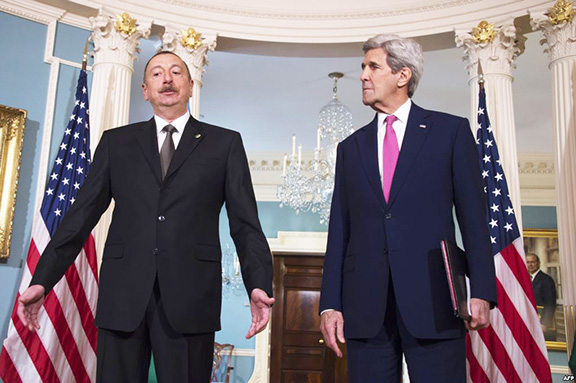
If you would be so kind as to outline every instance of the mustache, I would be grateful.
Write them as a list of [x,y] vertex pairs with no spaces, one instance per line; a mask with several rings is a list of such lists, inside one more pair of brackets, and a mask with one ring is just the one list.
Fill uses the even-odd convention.
[[160,93],[166,92],[169,91],[177,92],[178,90],[178,88],[173,86],[174,85],[167,85],[160,89]]

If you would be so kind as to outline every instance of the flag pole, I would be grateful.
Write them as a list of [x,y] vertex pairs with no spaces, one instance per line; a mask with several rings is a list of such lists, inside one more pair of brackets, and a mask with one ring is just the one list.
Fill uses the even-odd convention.
[[478,60],[478,83],[481,90],[484,90],[484,82],[485,84],[484,76],[480,60]]
[[82,63],[82,70],[85,71],[86,71],[87,63],[88,59],[88,55],[89,43],[90,38],[89,36],[86,40],[83,54]]

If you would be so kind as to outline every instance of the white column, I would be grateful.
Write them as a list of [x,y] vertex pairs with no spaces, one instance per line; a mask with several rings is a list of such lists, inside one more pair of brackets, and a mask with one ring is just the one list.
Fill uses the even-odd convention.
[[478,33],[462,32],[456,34],[456,43],[458,47],[463,47],[467,64],[471,94],[471,124],[474,134],[476,134],[479,86],[478,81],[478,63],[480,63],[484,74],[487,109],[498,147],[516,217],[517,223],[521,233],[522,227],[520,192],[516,135],[512,88],[514,61],[523,51],[525,38],[518,36],[512,21],[494,29],[490,39],[479,41]]
[[198,119],[200,115],[200,91],[203,84],[202,77],[205,70],[205,65],[208,65],[207,54],[208,51],[214,51],[216,44],[216,36],[207,37],[203,37],[192,28],[178,32],[173,31],[171,27],[167,27],[162,39],[162,49],[176,54],[181,57],[188,66],[194,83],[193,90],[193,94],[189,102],[189,106],[191,114],[194,118]]
[[[90,103],[91,148],[93,152],[104,130],[127,124],[129,119],[129,110],[131,81],[133,73],[133,62],[137,58],[138,46],[141,38],[147,38],[150,33],[150,23],[145,27],[139,26],[127,14],[115,19],[107,15],[103,15],[102,10],[97,17],[91,17],[92,39],[94,46],[94,57],[92,89]],[[94,231],[94,237],[99,258],[101,258],[111,218],[112,205],[101,218]]]
[[576,126],[575,122],[576,114],[574,103],[575,99],[576,53],[576,24],[570,19],[559,22],[550,18],[542,12],[535,14],[531,12],[531,24],[534,30],[541,30],[544,36],[543,42],[549,46],[545,51],[549,54],[550,68],[552,73],[553,93],[553,110],[557,213],[563,299],[565,317],[568,352],[572,350],[576,320],[576,234]]

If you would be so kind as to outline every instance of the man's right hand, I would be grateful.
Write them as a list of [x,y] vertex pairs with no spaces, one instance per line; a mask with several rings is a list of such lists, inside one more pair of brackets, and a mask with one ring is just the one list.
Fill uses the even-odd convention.
[[320,329],[325,340],[326,345],[335,352],[335,353],[340,359],[343,355],[337,343],[337,339],[341,343],[345,343],[344,330],[343,332],[344,321],[342,313],[334,310],[322,312],[321,319]]
[[40,328],[37,317],[40,308],[44,302],[45,298],[45,288],[40,285],[33,285],[24,291],[20,296],[18,300],[18,306],[17,313],[20,320],[30,331],[34,332]]

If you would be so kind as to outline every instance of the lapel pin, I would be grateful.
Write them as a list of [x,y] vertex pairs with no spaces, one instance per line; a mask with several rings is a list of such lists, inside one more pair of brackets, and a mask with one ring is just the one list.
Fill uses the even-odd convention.
[[426,129],[427,126],[425,124],[421,124],[420,126],[419,124],[419,128],[424,129]]
[[196,134],[195,137],[197,139],[201,137],[201,134]]

